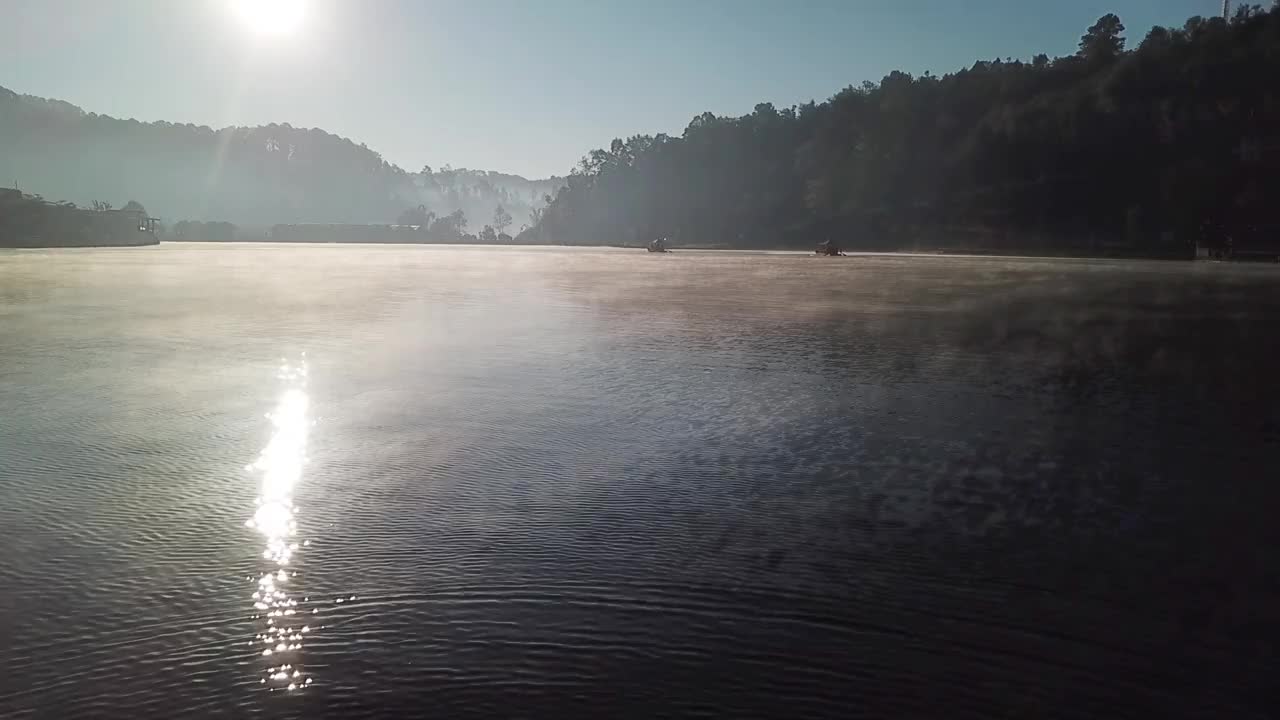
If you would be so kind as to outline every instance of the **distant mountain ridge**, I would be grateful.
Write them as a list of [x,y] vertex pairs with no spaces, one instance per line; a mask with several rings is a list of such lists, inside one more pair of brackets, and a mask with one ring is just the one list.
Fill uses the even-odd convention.
[[531,180],[515,175],[446,167],[413,174],[391,163],[369,147],[319,129],[295,128],[288,124],[213,129],[209,127],[160,121],[147,123],[89,112],[69,102],[21,94],[0,86],[0,185],[17,184],[22,190],[83,205],[102,199],[120,205],[131,198],[142,202],[151,214],[169,220],[224,220],[243,225],[265,226],[280,223],[391,223],[406,210],[421,205],[440,216],[462,209],[474,230],[490,222],[499,203],[513,217],[514,229],[532,224],[546,197],[563,185],[563,178]]

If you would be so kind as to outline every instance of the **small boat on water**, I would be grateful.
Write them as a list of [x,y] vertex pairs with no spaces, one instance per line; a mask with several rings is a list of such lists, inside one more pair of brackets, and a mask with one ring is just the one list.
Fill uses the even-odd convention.
[[819,256],[828,256],[832,257],[839,256],[845,256],[847,255],[829,240],[826,240],[818,245],[814,253]]
[[648,252],[665,253],[671,251],[666,247],[666,238],[656,238],[648,243],[646,247]]

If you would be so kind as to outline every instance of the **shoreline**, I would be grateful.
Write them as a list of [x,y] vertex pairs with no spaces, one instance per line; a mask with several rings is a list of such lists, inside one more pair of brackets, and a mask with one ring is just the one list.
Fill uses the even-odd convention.
[[[931,248],[910,247],[906,248],[865,250],[845,249],[847,256],[861,256],[884,255],[934,257],[1079,259],[1112,260],[1153,260],[1192,261],[1196,259],[1192,250],[1181,252],[1129,250],[1114,249],[1108,252],[1094,253],[1063,249]],[[211,241],[185,239],[181,240],[162,240],[160,244],[223,245],[294,245],[313,246],[324,245],[347,246],[409,246],[485,248],[489,249],[508,248],[611,249],[640,252],[646,249],[642,246],[605,243],[586,245],[499,243],[354,242],[306,241],[282,241],[263,238],[251,240]],[[687,252],[707,253],[718,252],[784,253],[813,256],[813,249],[788,246],[750,247],[731,247],[697,244],[670,248],[672,254]]]
[[[1210,258],[1196,258],[1193,252],[1164,252],[1114,248],[1105,253],[1092,253],[1063,249],[938,248],[934,249],[913,247],[896,249],[846,250],[845,257],[875,256],[920,257],[925,258],[1111,260],[1172,261],[1179,262],[1206,261]],[[439,247],[489,249],[593,249],[624,250],[640,253],[645,247],[615,244],[575,245],[498,243],[472,243],[284,241],[265,239],[221,241],[184,240],[161,240],[139,243],[123,243],[115,242],[64,244],[0,244],[0,250],[88,249],[150,247],[166,244],[210,246],[214,245],[329,246]],[[790,254],[801,256],[817,256],[809,249],[782,246],[742,248],[706,245],[691,245],[672,248],[669,254],[726,252],[733,253]],[[1280,264],[1280,254],[1242,252],[1235,257],[1213,261],[1258,264]]]
[[107,242],[103,243],[75,244],[0,244],[0,249],[19,250],[73,249],[131,248],[142,247],[154,247],[163,244],[157,240],[153,242],[135,243],[113,243]]

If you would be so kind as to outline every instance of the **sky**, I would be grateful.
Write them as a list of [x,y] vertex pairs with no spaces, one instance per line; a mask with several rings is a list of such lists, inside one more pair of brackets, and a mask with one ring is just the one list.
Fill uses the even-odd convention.
[[1133,47],[1154,24],[1181,26],[1188,16],[1220,13],[1221,0],[648,0],[282,0],[303,5],[293,31],[246,21],[237,5],[254,0],[0,0],[0,85],[18,92],[66,100],[93,112],[144,121],[164,120],[215,127],[288,122],[296,127],[317,127],[365,144],[408,171],[445,164],[538,177],[565,174],[588,150],[636,133],[677,135],[701,111],[741,116],[763,101],[780,107],[827,98],[846,86],[879,79],[894,69],[942,74],[983,59],[1070,54],[1086,28],[1107,11],[1120,14]]

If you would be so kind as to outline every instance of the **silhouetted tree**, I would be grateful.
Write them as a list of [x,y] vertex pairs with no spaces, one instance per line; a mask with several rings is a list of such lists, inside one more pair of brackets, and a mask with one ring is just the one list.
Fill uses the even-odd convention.
[[431,224],[429,232],[431,239],[440,242],[457,242],[462,240],[467,222],[465,214],[462,210],[456,210],[450,214],[436,218]]
[[1232,20],[1233,23],[1247,22],[1251,18],[1258,16],[1265,12],[1261,5],[1253,4],[1252,5],[1245,3],[1236,8]]
[[1123,52],[1125,44],[1125,39],[1122,34],[1125,28],[1119,17],[1114,14],[1108,14],[1101,17],[1082,37],[1079,44],[1079,55],[1087,60],[1096,60],[1113,59]]
[[500,203],[495,207],[493,218],[493,227],[499,233],[503,233],[506,228],[510,226],[513,220],[511,216]]
[[405,225],[429,226],[431,221],[430,214],[425,205],[420,204],[416,207],[405,210],[397,217],[396,224]]

